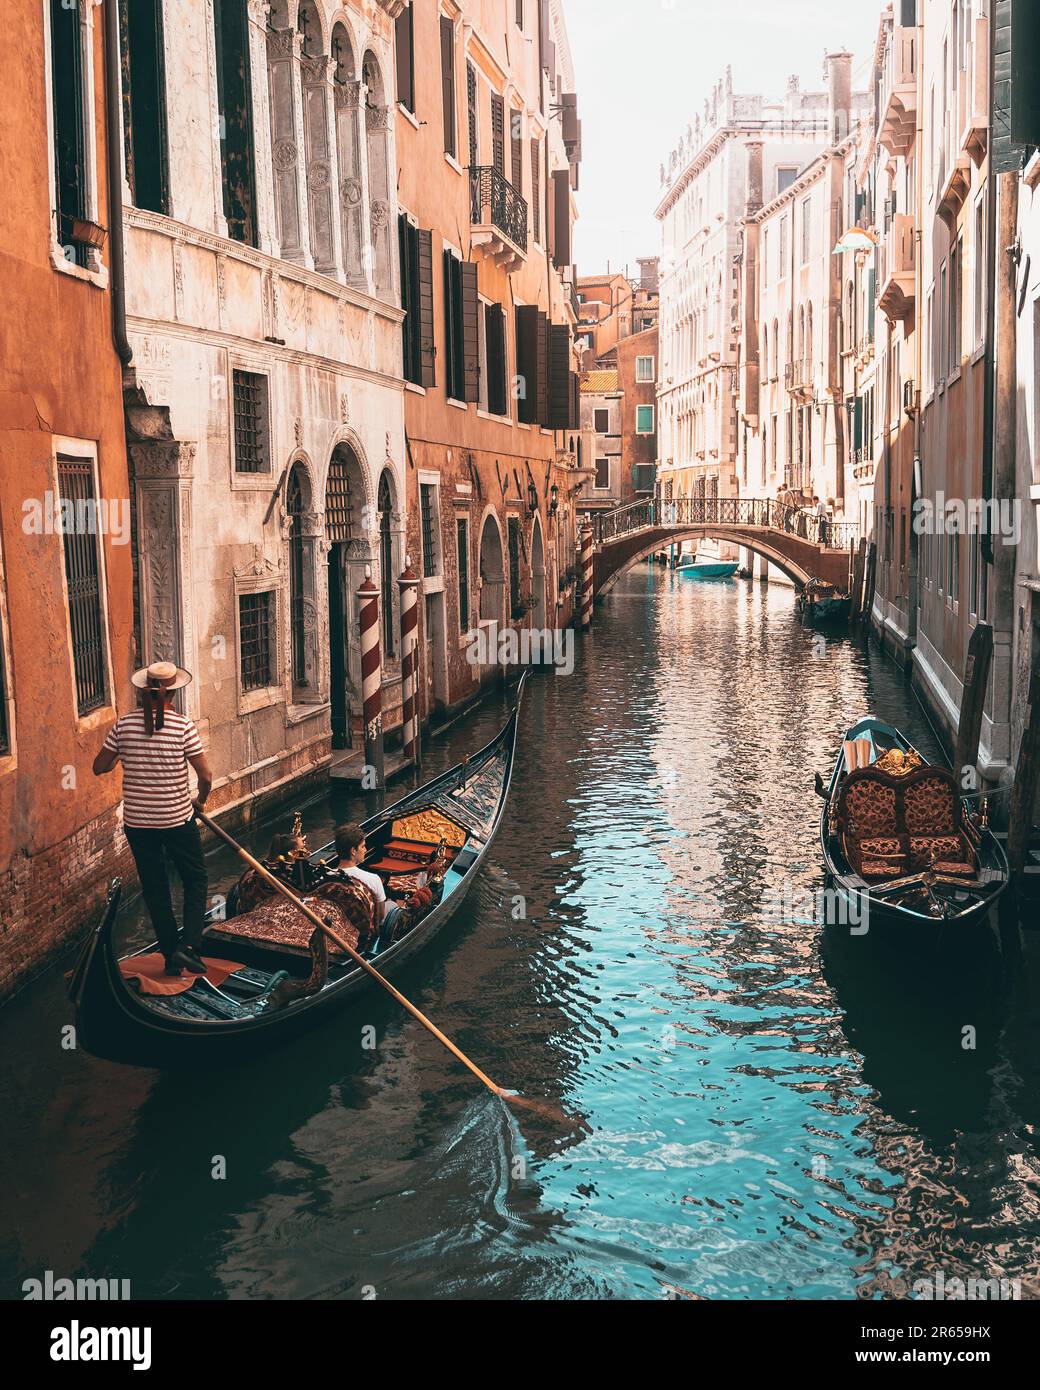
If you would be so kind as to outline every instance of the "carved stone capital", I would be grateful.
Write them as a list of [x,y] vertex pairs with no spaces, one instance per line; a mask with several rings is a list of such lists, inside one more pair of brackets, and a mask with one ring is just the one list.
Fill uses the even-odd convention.
[[367,128],[371,130],[390,130],[393,110],[390,106],[383,106],[367,105],[365,109]]
[[308,85],[319,85],[328,80],[330,69],[330,58],[326,55],[312,56],[302,55],[301,60],[301,67],[304,83]]
[[333,87],[334,97],[334,103],[337,108],[352,109],[359,109],[363,102],[362,82],[353,79],[343,83],[334,83]]
[[297,31],[290,29],[281,29],[267,28],[266,35],[269,56],[275,60],[290,60],[300,51],[301,38]]
[[158,480],[187,479],[193,476],[198,444],[180,441],[152,441],[130,445],[130,452],[137,480],[142,481],[151,479]]

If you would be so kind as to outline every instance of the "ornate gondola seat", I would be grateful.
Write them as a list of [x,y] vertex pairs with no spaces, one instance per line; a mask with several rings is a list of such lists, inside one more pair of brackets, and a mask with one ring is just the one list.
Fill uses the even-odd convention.
[[850,772],[841,784],[836,811],[838,828],[849,864],[865,879],[885,879],[932,868],[947,874],[970,876],[975,872],[975,854],[963,827],[960,797],[953,776],[944,769],[891,756]]

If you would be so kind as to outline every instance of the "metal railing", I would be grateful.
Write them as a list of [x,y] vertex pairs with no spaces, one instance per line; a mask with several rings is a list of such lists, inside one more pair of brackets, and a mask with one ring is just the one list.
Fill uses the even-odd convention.
[[604,544],[646,529],[663,528],[681,529],[692,525],[710,525],[722,528],[764,528],[791,535],[832,550],[853,550],[859,541],[859,524],[854,522],[835,522],[828,518],[821,518],[810,508],[800,508],[771,499],[737,498],[651,498],[595,515],[592,522],[596,544]]
[[479,226],[492,225],[526,254],[528,245],[528,203],[503,174],[494,166],[470,166],[471,222]]

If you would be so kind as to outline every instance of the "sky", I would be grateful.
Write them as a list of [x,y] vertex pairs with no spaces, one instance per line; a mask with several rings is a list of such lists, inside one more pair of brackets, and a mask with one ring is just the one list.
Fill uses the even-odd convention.
[[823,53],[847,47],[854,55],[854,86],[865,89],[872,49],[885,0],[565,0],[564,7],[574,63],[583,146],[574,255],[579,275],[627,268],[637,274],[636,257],[660,253],[659,225],[653,213],[661,195],[659,169],[729,63],[732,67],[734,91],[782,96],[790,74],[797,72],[804,90],[823,90]]

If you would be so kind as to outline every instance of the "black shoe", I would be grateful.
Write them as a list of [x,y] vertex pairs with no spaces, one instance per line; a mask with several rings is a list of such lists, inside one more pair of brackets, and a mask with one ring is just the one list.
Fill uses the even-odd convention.
[[166,965],[165,974],[169,976],[179,976],[185,971],[196,975],[205,974],[208,968],[205,964],[191,948],[180,948],[170,956],[166,957]]

